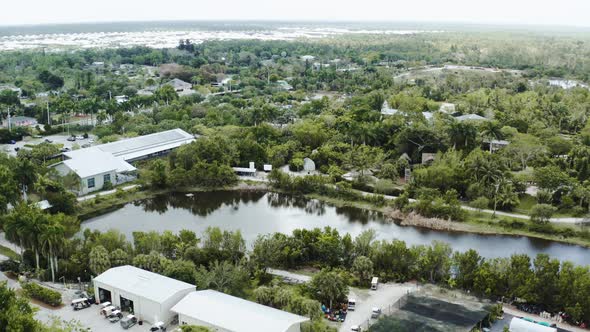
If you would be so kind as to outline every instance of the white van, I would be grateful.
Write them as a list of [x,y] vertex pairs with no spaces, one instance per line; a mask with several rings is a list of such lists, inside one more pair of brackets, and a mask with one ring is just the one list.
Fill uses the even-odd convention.
[[378,277],[373,277],[371,283],[371,289],[373,290],[377,290],[378,282]]
[[105,318],[108,318],[115,309],[116,311],[116,307],[111,305],[111,306],[106,307],[102,309],[101,308],[100,314],[105,316]]
[[348,307],[347,305],[348,310],[354,311],[355,310],[356,300],[354,299],[349,299],[348,302]]

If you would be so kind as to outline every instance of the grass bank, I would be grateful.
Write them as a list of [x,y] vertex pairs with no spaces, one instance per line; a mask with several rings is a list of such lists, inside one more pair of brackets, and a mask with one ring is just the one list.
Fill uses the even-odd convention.
[[[568,224],[560,224],[556,223],[547,225],[543,232],[533,231],[529,229],[535,225],[530,221],[524,219],[501,216],[492,217],[491,214],[472,211],[465,211],[467,214],[466,221],[462,222],[450,221],[432,218],[416,217],[408,218],[399,211],[395,210],[387,204],[379,206],[363,201],[350,201],[338,198],[329,197],[316,194],[310,194],[305,196],[312,199],[317,199],[335,206],[342,207],[353,207],[381,212],[385,214],[393,220],[404,220],[398,224],[404,226],[419,227],[442,231],[473,233],[487,235],[500,235],[523,236],[577,245],[590,248],[590,227],[586,227],[585,231],[580,226]],[[580,233],[585,233],[585,236],[580,236]],[[413,219],[413,221],[408,222],[407,219]]]
[[[393,209],[387,202],[382,205],[376,205],[366,201],[348,200],[316,194],[308,194],[304,197],[323,201],[337,207],[352,207],[381,212],[393,219],[403,219],[402,226],[419,227],[442,231],[463,232],[490,235],[501,235],[524,236],[590,247],[590,227],[584,233],[580,226],[565,224],[551,224],[541,232],[531,230],[533,223],[528,220],[499,216],[494,217],[490,214],[473,211],[464,211],[468,214],[465,222],[456,222],[430,218],[414,218],[411,222]],[[161,190],[147,189],[142,190],[138,188],[123,192],[119,191],[113,194],[103,196],[80,203],[78,217],[83,221],[118,209],[125,205],[134,201],[153,197],[157,195],[172,192],[201,192],[221,190],[256,190],[282,192],[271,188],[264,184],[250,181],[246,181],[230,187],[213,188],[191,187]],[[585,236],[579,236],[583,232]]]

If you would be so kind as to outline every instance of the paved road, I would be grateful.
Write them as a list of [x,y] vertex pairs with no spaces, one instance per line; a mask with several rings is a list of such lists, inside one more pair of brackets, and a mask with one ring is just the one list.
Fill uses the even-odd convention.
[[[388,283],[381,283],[376,291],[365,289],[351,288],[349,295],[349,299],[353,297],[356,301],[355,311],[348,311],[346,319],[338,330],[341,332],[350,332],[353,325],[360,325],[366,322],[370,318],[373,307],[378,307],[386,314],[387,308],[408,292],[414,292],[417,288],[416,284],[404,283],[406,284]],[[363,325],[363,332],[367,325]]]
[[306,283],[310,281],[311,281],[311,277],[306,275],[298,274],[283,270],[268,268],[267,272],[273,275],[279,276],[284,278],[291,279],[298,281],[302,283]]

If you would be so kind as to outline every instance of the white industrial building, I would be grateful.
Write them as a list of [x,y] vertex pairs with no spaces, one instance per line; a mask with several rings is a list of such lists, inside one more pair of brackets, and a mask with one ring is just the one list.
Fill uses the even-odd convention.
[[290,313],[270,307],[212,290],[203,290],[189,293],[179,303],[172,307],[172,311],[179,315],[179,325],[195,325],[208,327],[219,332],[257,332],[261,331],[284,332],[300,332],[300,324],[309,320],[308,318]]
[[152,323],[161,321],[167,324],[171,322],[176,314],[170,310],[175,305],[184,297],[195,290],[195,286],[190,284],[131,266],[127,265],[109,269],[93,279],[96,300],[100,303],[109,302],[113,305],[120,307],[123,312],[133,313],[140,320]]
[[190,143],[195,140],[194,136],[180,129],[175,129],[157,133],[131,138],[87,148],[65,152],[63,161],[52,166],[63,176],[73,172],[80,178],[80,186],[76,193],[81,195],[102,189],[105,183],[119,184],[130,178],[129,174],[137,169],[129,163],[140,160],[164,155],[184,144]]

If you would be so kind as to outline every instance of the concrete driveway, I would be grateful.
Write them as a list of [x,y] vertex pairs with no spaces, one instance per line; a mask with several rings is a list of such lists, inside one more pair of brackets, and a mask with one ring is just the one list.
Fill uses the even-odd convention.
[[45,141],[45,139],[51,140],[53,144],[61,144],[65,147],[71,149],[74,144],[78,144],[78,146],[88,143],[91,139],[95,141],[96,145],[97,137],[93,135],[89,135],[89,139],[85,139],[77,140],[72,142],[67,140],[70,136],[65,133],[58,135],[52,135],[41,138],[23,137],[25,138],[21,141],[16,142],[16,144],[0,144],[0,152],[4,152],[10,155],[14,156],[18,155],[14,148],[22,148],[26,145],[36,145],[41,143]]
[[[341,332],[350,332],[352,326],[364,324],[370,318],[373,307],[379,307],[385,315],[387,312],[387,308],[408,292],[413,292],[417,290],[417,286],[414,284],[406,283],[402,284],[392,283],[384,283],[379,285],[377,290],[351,288],[349,294],[349,299],[353,297],[356,301],[355,311],[348,311],[346,319],[342,324],[339,330]],[[364,331],[366,328],[366,324],[362,326]]]

